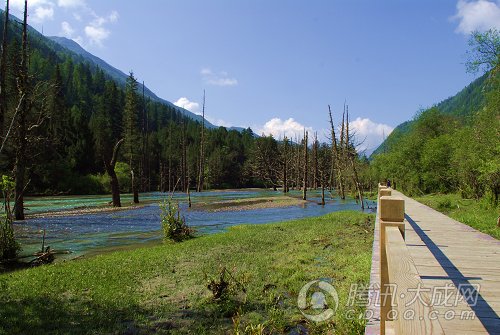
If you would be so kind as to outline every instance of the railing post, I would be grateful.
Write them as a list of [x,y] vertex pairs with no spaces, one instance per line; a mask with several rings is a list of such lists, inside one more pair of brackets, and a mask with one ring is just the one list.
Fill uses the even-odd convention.
[[388,268],[387,264],[386,243],[386,227],[398,227],[404,239],[405,236],[404,211],[404,201],[403,199],[391,196],[392,192],[390,188],[379,188],[379,204],[378,209],[380,234],[379,238],[380,248],[380,273],[381,279],[379,295],[380,301],[380,331],[381,335],[385,335],[386,325],[386,321],[389,321],[388,316],[392,308],[391,304],[392,298],[390,290]]
[[383,196],[391,196],[392,192],[393,191],[389,188],[383,188],[379,190],[379,198]]

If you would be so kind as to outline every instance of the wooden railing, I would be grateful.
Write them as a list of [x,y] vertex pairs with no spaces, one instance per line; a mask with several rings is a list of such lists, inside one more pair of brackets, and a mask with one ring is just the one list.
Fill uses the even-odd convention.
[[424,286],[416,268],[405,241],[404,200],[392,195],[392,189],[379,184],[378,212],[380,227],[380,273],[381,279],[379,296],[380,300],[380,331],[381,335],[390,334],[445,334],[437,318],[438,314],[432,307],[427,289],[422,290]]

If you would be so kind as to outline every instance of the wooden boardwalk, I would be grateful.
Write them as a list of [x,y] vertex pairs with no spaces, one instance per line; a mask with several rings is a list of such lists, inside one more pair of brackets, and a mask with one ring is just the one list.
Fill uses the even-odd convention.
[[[422,290],[432,297],[432,306],[438,314],[438,319],[446,335],[447,334],[500,334],[500,241],[452,219],[396,191],[392,191],[392,195],[405,200],[405,224],[406,234],[405,241],[423,284]],[[380,256],[378,250],[378,223],[376,227],[371,283],[380,282]],[[378,309],[370,320],[365,334],[379,334],[377,318]]]

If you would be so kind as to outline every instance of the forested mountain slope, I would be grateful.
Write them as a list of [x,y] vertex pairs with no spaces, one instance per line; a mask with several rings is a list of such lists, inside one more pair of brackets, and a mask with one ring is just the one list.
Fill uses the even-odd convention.
[[[485,80],[487,77],[487,73],[475,80],[455,95],[444,100],[433,107],[442,113],[454,116],[463,123],[471,122],[473,115],[484,105],[485,97],[485,90],[488,90],[485,86]],[[397,144],[403,135],[408,133],[418,118],[420,114],[417,114],[413,120],[406,121],[396,127],[393,131],[377,149],[372,154],[372,158],[379,153],[386,152],[393,146]]]
[[422,111],[411,121],[406,122],[396,128],[383,144],[371,155],[374,175],[395,180],[398,187],[411,194],[418,194],[459,192],[465,198],[480,198],[485,196],[491,199],[493,203],[498,204],[500,195],[500,71],[498,63],[492,62],[492,69],[456,95],[427,110]]
[[[75,62],[84,61],[96,66],[93,68],[98,68],[104,71],[104,73],[112,78],[121,87],[124,89],[128,75],[117,69],[98,57],[90,53],[84,49],[76,42],[70,39],[63,37],[52,36],[48,38],[73,53],[72,58]],[[193,120],[201,122],[202,121],[202,117],[187,110],[179,107],[166,100],[159,97],[145,85],[144,90],[145,96],[154,101],[160,102],[178,110]],[[209,128],[216,128],[211,123],[205,120],[205,126]],[[138,91],[142,93],[142,83],[139,83]],[[76,57],[77,55],[81,57]]]

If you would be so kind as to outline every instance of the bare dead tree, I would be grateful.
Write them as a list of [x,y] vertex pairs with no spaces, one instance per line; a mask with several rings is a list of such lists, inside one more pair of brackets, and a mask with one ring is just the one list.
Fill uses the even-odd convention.
[[168,154],[168,158],[167,156],[168,162],[168,192],[171,192],[172,188],[172,156],[171,158],[172,152],[172,116],[171,114],[169,125],[169,135]]
[[295,184],[298,190],[299,190],[301,189],[300,164],[301,166],[300,161],[301,161],[300,156],[300,143],[297,135],[295,135],[295,143],[297,143],[295,153]]
[[201,133],[199,161],[199,169],[197,191],[202,193],[203,189],[204,177],[204,160],[205,162],[204,153],[204,139],[205,117],[204,119],[205,111],[205,100],[206,98],[205,93],[205,89],[204,91],[203,97],[202,118]]
[[[328,105],[330,124],[331,129],[332,145],[332,159],[330,177],[330,186],[334,185],[333,184],[334,176],[337,175],[337,188],[338,186],[337,193],[342,197],[340,198],[345,199],[343,178],[341,158],[341,154],[340,154],[335,131],[335,127],[332,114],[331,107],[332,106]],[[342,138],[343,136],[343,130],[341,136],[341,146],[343,142]]]
[[9,22],[9,0],[7,0],[5,10],[3,33],[1,49],[0,64],[0,138],[4,137],[3,136],[5,116],[7,111],[7,105],[5,92],[6,88],[7,51],[8,28]]
[[141,127],[142,149],[141,160],[140,165],[140,169],[141,189],[144,191],[150,191],[150,160],[148,144],[149,130],[148,118],[146,106],[145,91],[145,84],[143,80],[142,85],[142,118]]
[[2,141],[2,143],[0,147],[0,153],[2,152],[9,137],[11,133],[18,115],[26,96],[24,93],[23,95],[19,97],[18,105],[17,106],[11,119],[11,121],[6,133]]
[[118,156],[119,149],[124,141],[123,137],[115,144],[110,162],[104,159],[104,163],[105,169],[110,178],[110,183],[112,194],[112,199],[113,207],[121,207],[120,191],[118,179],[115,170],[115,168]]
[[340,141],[338,166],[340,175],[339,180],[340,178],[339,183],[340,193],[341,199],[345,199],[345,193],[346,185],[344,176],[346,164],[345,165],[346,159],[346,154],[344,145],[345,143],[345,114],[346,104],[344,101],[344,111],[343,109],[341,128]]
[[288,179],[287,181],[288,175],[288,148],[289,142],[287,137],[285,136],[283,140],[282,164],[283,170],[283,193],[287,193],[288,191]]
[[312,154],[313,170],[313,185],[312,187],[316,190],[318,187],[318,145],[317,132],[314,133],[314,138]]
[[325,192],[324,175],[324,171],[322,171],[320,172],[321,178],[321,188],[322,194],[321,201],[321,205],[325,205]]
[[[15,183],[15,193],[14,198],[15,202],[14,209],[14,213],[16,220],[24,220],[24,197],[26,166],[26,160],[27,138],[26,140],[27,127],[28,103],[25,97],[21,102],[16,124],[16,139],[15,162],[14,169]],[[22,97],[27,95],[28,87],[28,62],[27,19],[27,12],[28,8],[27,4],[27,0],[25,0],[22,39],[22,46],[20,72],[18,79],[18,86],[19,96]]]
[[303,182],[303,194],[302,199],[305,200],[307,199],[307,187],[308,167],[308,133],[304,128],[304,141],[303,139],[304,145],[304,155],[303,153],[304,161]]
[[187,183],[186,192],[188,196],[188,207],[191,208],[192,206],[190,191],[190,179],[191,181],[190,175],[189,164],[187,164]]
[[181,148],[181,188],[183,191],[186,190],[187,168],[187,157],[186,132],[186,128],[184,120],[183,120],[181,124],[182,131]]
[[357,172],[355,158],[356,152],[354,146],[351,147],[351,141],[349,135],[349,118],[348,105],[346,108],[346,146],[345,148],[346,152],[346,156],[351,165],[353,181],[358,195],[358,198],[361,204],[361,208],[364,209],[364,205],[363,194],[360,184]]

